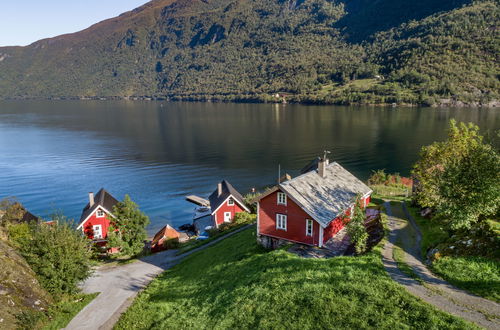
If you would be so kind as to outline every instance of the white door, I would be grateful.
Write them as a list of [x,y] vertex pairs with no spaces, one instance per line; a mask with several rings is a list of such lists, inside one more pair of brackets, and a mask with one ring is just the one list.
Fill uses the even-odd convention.
[[225,212],[224,215],[224,222],[231,222],[231,212]]

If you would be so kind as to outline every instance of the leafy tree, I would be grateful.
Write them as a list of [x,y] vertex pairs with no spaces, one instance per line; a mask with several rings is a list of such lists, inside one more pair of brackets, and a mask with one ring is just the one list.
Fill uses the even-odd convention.
[[116,217],[112,221],[108,234],[108,246],[119,248],[121,255],[134,256],[140,253],[144,247],[144,242],[147,238],[146,226],[150,223],[149,219],[144,213],[140,211],[136,203],[133,202],[128,195],[126,195],[123,202],[118,203],[114,208],[113,213]]
[[80,234],[63,216],[56,215],[52,217],[53,223],[49,225],[42,222],[32,222],[29,226],[29,235],[24,234],[25,224],[17,225],[23,227],[13,232],[16,234],[11,236],[22,255],[36,274],[42,286],[48,291],[56,296],[66,293],[74,293],[78,291],[77,284],[89,276],[91,269],[90,261],[91,255],[91,249],[89,241]]
[[368,238],[368,234],[365,227],[366,215],[361,205],[360,197],[357,197],[354,208],[353,213],[350,217],[350,220],[346,219],[347,222],[346,227],[347,234],[349,235],[351,242],[355,245],[355,249],[357,254],[363,253],[366,249],[367,242]]
[[500,154],[489,144],[483,143],[483,138],[479,133],[479,127],[473,124],[457,123],[451,119],[447,140],[443,142],[437,142],[429,146],[422,148],[420,160],[415,164],[413,172],[418,181],[415,199],[421,206],[434,208],[437,214],[449,224],[452,229],[469,228],[472,223],[477,222],[480,217],[495,214],[500,204]]
[[384,169],[378,169],[380,170],[373,171],[373,173],[368,180],[368,184],[373,185],[377,185],[384,184],[386,183],[388,179],[388,175],[385,171]]

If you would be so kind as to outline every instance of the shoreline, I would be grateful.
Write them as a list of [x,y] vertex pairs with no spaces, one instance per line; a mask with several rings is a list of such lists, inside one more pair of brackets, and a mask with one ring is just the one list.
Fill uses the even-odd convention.
[[484,108],[491,109],[500,108],[500,100],[494,100],[487,103],[476,102],[468,103],[460,101],[447,99],[443,99],[438,103],[433,104],[411,103],[360,103],[354,102],[348,103],[313,101],[308,100],[302,101],[296,101],[292,99],[285,103],[271,99],[262,99],[257,96],[254,98],[250,97],[246,98],[223,98],[216,96],[199,97],[165,96],[86,96],[67,96],[65,97],[0,97],[0,101],[133,101],[164,102],[179,103],[183,102],[190,103],[222,103],[245,104],[269,104],[284,105],[289,104],[300,105],[323,106],[329,105],[332,106],[351,106],[358,107],[362,106],[379,107],[407,107],[412,108],[416,107],[433,108]]

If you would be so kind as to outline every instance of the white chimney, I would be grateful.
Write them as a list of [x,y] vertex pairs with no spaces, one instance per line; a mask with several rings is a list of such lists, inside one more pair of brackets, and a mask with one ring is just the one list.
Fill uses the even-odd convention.
[[218,188],[218,196],[221,196],[222,194],[222,183],[218,183],[217,190]]
[[91,208],[94,204],[94,194],[93,192],[89,192],[89,204]]

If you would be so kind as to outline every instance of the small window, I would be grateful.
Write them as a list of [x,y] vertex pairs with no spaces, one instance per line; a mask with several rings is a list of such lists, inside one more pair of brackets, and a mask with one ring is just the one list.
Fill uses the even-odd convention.
[[279,192],[278,191],[277,198],[277,203],[283,205],[287,205],[287,197],[285,193]]
[[313,221],[309,219],[306,219],[306,236],[313,236]]
[[234,204],[234,199],[233,198],[229,198],[228,203],[227,201],[228,206],[233,206]]
[[276,228],[282,230],[287,230],[287,216],[282,214],[277,214],[276,217]]
[[97,217],[104,217],[105,215],[104,211],[100,209],[98,209],[97,212]]
[[94,225],[93,228],[93,235],[94,239],[97,239],[102,238],[102,226],[100,225]]

